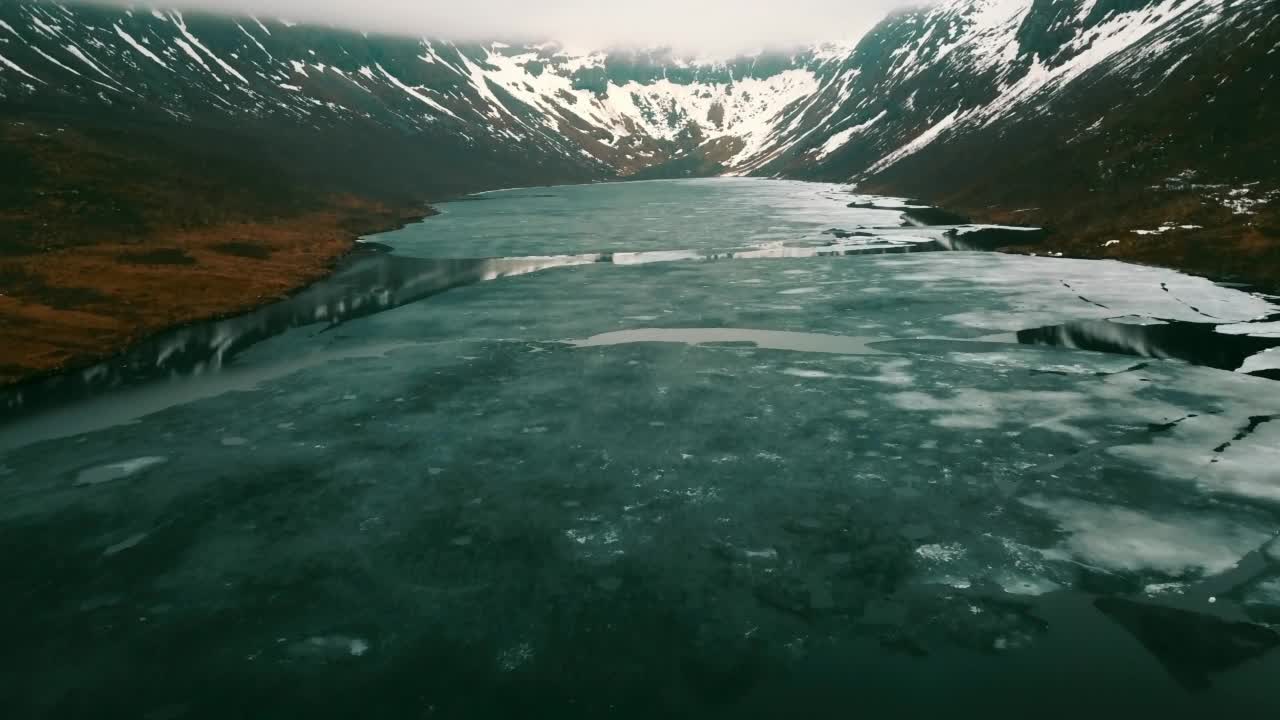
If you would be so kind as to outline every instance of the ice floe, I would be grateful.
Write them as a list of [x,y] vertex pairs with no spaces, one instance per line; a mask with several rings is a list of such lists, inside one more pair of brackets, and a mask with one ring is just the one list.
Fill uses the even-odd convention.
[[169,458],[158,456],[146,456],[92,467],[81,470],[76,477],[75,486],[88,486],[108,483],[142,474],[153,468],[165,464]]
[[1106,505],[1076,499],[1033,496],[1022,500],[1027,506],[1042,511],[1059,523],[1067,536],[1057,551],[1084,564],[1114,571],[1133,573],[1154,573],[1175,577],[1187,575],[1203,576],[1221,573],[1234,567],[1244,555],[1259,548],[1272,534],[1261,527],[1188,512],[1176,515],[1154,516],[1132,508]]

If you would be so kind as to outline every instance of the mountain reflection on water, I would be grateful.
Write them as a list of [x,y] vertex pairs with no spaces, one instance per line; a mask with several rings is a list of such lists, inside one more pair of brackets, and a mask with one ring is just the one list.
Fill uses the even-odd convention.
[[[1218,333],[1216,323],[1162,322],[1155,324],[1127,324],[1109,321],[1078,321],[1066,324],[1019,331],[1016,336],[1021,344],[1067,348],[1158,359],[1172,359],[1228,371],[1239,370],[1248,358],[1280,345],[1280,338]],[[1272,377],[1268,370],[1251,374]]]
[[823,246],[793,246],[782,244],[718,252],[690,250],[598,253],[504,258],[418,258],[389,253],[376,243],[368,243],[327,278],[286,299],[233,318],[199,323],[169,331],[137,344],[119,356],[79,372],[66,373],[0,391],[0,408],[28,411],[69,402],[123,386],[164,378],[199,376],[221,370],[248,348],[293,329],[322,323],[331,327],[410,304],[462,286],[551,269],[594,264],[629,266],[660,262],[806,258],[935,251],[953,249],[947,239],[902,241],[880,237],[840,239]]
[[396,308],[465,285],[552,268],[595,262],[595,258],[563,257],[500,259],[422,259],[365,251],[350,258],[334,274],[291,297],[237,317],[196,324],[169,331],[135,346],[120,356],[80,372],[69,373],[22,386],[0,396],[0,407],[28,410],[68,402],[122,386],[163,378],[202,375],[220,370],[248,348],[291,329],[324,323],[333,326]]
[[[236,317],[199,323],[169,331],[140,343],[117,357],[84,370],[57,375],[0,391],[0,408],[27,413],[85,398],[118,388],[159,379],[199,376],[219,371],[250,347],[296,328],[321,324],[331,327],[417,302],[458,287],[557,268],[598,264],[633,266],[659,262],[782,259],[971,250],[947,231],[932,239],[900,240],[877,236],[841,237],[824,246],[795,246],[782,244],[720,252],[689,250],[602,253],[504,258],[419,258],[394,254],[376,243],[367,244],[329,277],[288,298]],[[1129,324],[1101,321],[1084,321],[1019,331],[1016,336],[1020,344],[1058,347],[1162,359],[1174,359],[1225,370],[1238,370],[1249,356],[1280,346],[1280,339],[1218,333],[1211,323],[1163,322],[1156,324]],[[1254,374],[1273,377],[1271,370]]]

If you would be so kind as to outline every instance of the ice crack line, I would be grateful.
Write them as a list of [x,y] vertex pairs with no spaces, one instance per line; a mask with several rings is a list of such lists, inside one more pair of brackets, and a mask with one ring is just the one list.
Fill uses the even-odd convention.
[[[1271,421],[1280,420],[1280,415],[1261,415],[1250,417],[1246,426],[1239,431],[1231,440],[1223,443],[1214,449],[1214,452],[1219,454],[1223,453],[1231,447],[1235,442],[1239,442],[1246,439],[1250,436],[1261,426]],[[1215,458],[1212,462],[1216,463],[1219,459]]]

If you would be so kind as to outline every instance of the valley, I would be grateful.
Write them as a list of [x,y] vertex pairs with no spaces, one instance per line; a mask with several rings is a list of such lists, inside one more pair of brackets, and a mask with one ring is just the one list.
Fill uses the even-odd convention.
[[[660,49],[595,51],[524,41],[467,42],[369,34],[265,18],[2,0],[0,9],[0,276],[9,278],[0,312],[0,376],[9,380],[93,360],[172,323],[237,311],[296,289],[321,276],[359,235],[426,212],[424,202],[500,187],[654,178],[754,175],[853,183],[863,192],[910,197],[981,221],[1047,228],[1047,240],[1004,248],[1015,252],[1110,258],[1171,267],[1267,289],[1280,288],[1280,150],[1276,143],[1280,27],[1272,0],[954,0],[893,14],[859,41],[708,59]],[[101,261],[102,256],[158,258],[174,288],[199,287],[202,300],[185,308],[151,280],[145,263]],[[104,298],[105,306],[166,309],[83,315],[66,313],[67,298]],[[304,252],[288,249],[300,233],[316,238]],[[71,284],[62,268],[93,268]],[[66,331],[32,331],[47,319]],[[203,247],[245,248],[248,252],[206,252]]]
[[0,577],[0,705],[6,719],[451,718],[1140,718],[1280,718],[1280,0],[845,0],[362,2],[174,0],[172,4],[0,0]]
[[798,706],[816,715],[1050,717],[1108,716],[1118,709],[1182,719],[1220,712],[1268,718],[1280,708],[1280,547],[1276,481],[1280,302],[1179,272],[1119,262],[965,251],[965,239],[993,228],[903,225],[903,216],[937,216],[893,198],[852,194],[846,185],[753,178],[712,178],[573,185],[482,193],[438,204],[439,215],[367,238],[332,274],[280,303],[163,333],[102,364],[0,392],[0,522],[8,548],[0,568],[13,590],[0,595],[0,701],[12,717],[213,719],[234,716],[513,718],[791,717]]

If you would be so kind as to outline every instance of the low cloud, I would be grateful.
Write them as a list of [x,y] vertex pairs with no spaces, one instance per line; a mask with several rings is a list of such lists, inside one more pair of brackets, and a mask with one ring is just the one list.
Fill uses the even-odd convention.
[[481,39],[554,40],[582,49],[669,46],[684,52],[718,54],[823,42],[849,42],[861,36],[891,9],[912,3],[901,0],[631,0],[624,2],[600,0],[366,0],[359,2],[328,0],[175,0],[165,4],[176,8],[284,18],[297,22],[321,23],[361,30],[469,40]]

